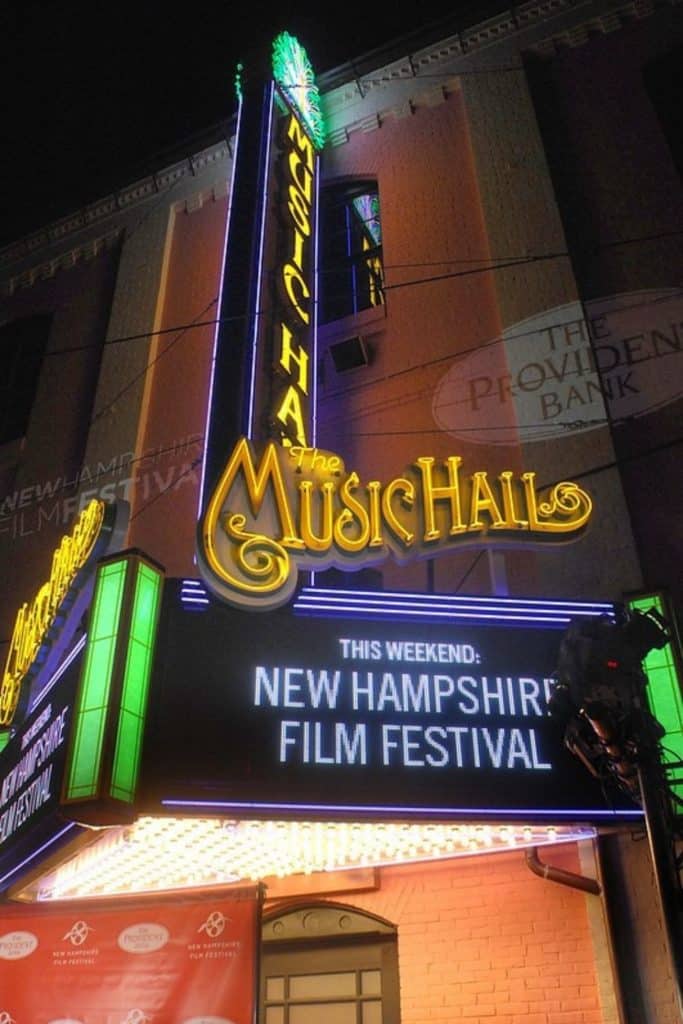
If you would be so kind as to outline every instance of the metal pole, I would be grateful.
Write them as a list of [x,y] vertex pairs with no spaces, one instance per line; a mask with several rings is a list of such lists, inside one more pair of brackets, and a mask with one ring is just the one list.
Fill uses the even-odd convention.
[[[640,761],[638,769],[639,785],[657,894],[665,930],[668,949],[681,1019],[683,1019],[683,909],[681,905],[681,892],[674,852],[670,808],[666,805],[670,799],[667,789],[663,784],[663,773],[655,748],[648,744],[648,752]],[[644,721],[644,729],[649,728]]]

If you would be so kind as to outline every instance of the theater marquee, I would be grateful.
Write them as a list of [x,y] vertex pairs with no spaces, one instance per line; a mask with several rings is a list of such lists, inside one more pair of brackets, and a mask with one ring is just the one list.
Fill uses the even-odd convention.
[[483,819],[604,821],[635,814],[631,804],[606,809],[602,790],[565,748],[547,708],[560,633],[543,621],[520,623],[518,610],[505,621],[469,621],[429,621],[429,611],[375,621],[342,615],[300,614],[288,607],[259,616],[205,599],[190,611],[180,603],[181,582],[168,580],[162,610],[138,798],[139,812],[295,815],[433,817]]

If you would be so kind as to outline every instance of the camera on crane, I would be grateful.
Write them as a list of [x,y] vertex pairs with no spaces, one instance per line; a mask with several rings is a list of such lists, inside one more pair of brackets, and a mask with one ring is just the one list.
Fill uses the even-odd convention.
[[606,782],[612,781],[633,799],[639,801],[638,768],[642,758],[653,751],[664,734],[664,729],[648,711],[645,690],[647,679],[641,663],[651,649],[664,647],[671,638],[666,622],[653,607],[644,613],[636,611],[625,614],[619,622],[605,615],[592,619],[572,620],[561,641],[555,677],[556,682],[548,704],[551,715],[565,725],[564,744],[595,777]]

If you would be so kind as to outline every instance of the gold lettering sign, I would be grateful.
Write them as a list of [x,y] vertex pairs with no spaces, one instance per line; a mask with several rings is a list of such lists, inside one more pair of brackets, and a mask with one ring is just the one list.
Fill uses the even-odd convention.
[[40,588],[30,604],[26,602],[20,607],[15,622],[0,689],[0,726],[6,727],[12,723],[19,701],[22,682],[34,663],[48,632],[54,623],[61,605],[75,578],[87,561],[99,536],[104,519],[105,503],[95,498],[81,512],[70,535],[64,536],[53,555],[50,577]]
[[392,553],[400,561],[436,554],[466,543],[508,545],[524,540],[538,544],[576,539],[590,518],[592,503],[589,495],[573,482],[559,482],[542,495],[536,492],[535,473],[504,471],[493,479],[483,470],[467,475],[460,456],[453,455],[440,462],[429,456],[420,457],[404,474],[385,483],[375,479],[363,484],[356,472],[347,472],[340,456],[314,448],[268,444],[258,459],[249,441],[242,437],[234,448],[200,525],[198,553],[201,572],[210,588],[229,603],[269,609],[285,603],[294,592],[299,569],[346,568],[378,563]]
[[282,296],[281,317],[277,318],[274,340],[276,365],[279,380],[275,380],[272,416],[276,436],[284,446],[307,445],[308,400],[309,396],[309,354],[306,347],[312,314],[312,299],[309,281],[312,270],[311,250],[313,245],[312,212],[316,166],[314,146],[294,113],[289,112],[281,157],[284,183],[280,197],[283,208],[283,220],[287,234],[287,257],[281,266],[279,274]]

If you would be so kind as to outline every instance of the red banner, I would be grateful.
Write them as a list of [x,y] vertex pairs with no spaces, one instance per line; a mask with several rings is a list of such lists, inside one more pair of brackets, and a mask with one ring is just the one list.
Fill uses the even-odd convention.
[[0,911],[0,1024],[248,1024],[252,1024],[255,1004],[255,975],[260,927],[260,903],[258,890],[251,889],[220,896],[117,904],[113,909],[96,909],[81,903],[75,909],[53,908],[4,907]]

